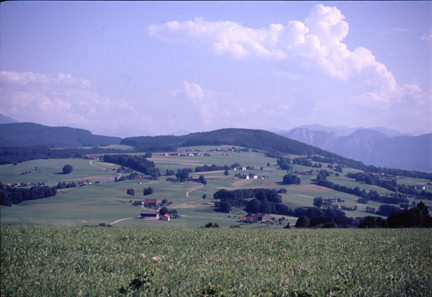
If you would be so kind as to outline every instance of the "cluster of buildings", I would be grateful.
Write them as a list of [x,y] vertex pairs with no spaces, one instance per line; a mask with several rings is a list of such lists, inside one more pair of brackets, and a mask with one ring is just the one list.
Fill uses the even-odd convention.
[[141,211],[140,215],[135,218],[139,219],[150,220],[155,220],[170,221],[170,216],[168,213],[163,215],[160,215],[159,208],[161,203],[162,202],[157,199],[144,199],[142,203],[143,208],[144,207],[155,207],[158,209],[156,210],[145,210]]
[[21,182],[23,183],[16,183],[10,184],[12,183],[3,184],[1,185],[3,189],[6,188],[10,187],[11,188],[25,187],[29,187],[40,186],[41,187],[45,185],[45,183],[44,182],[34,183],[27,183]]
[[242,179],[258,179],[258,175],[256,174],[251,173],[249,174],[241,174],[235,175],[238,177]]
[[248,223],[263,222],[271,222],[273,218],[268,214],[264,213],[257,213],[256,215],[252,216],[241,217],[240,220],[240,222]]
[[200,157],[210,156],[209,154],[205,153],[198,152],[200,153],[184,152],[185,153],[172,152],[168,153],[164,152],[159,154],[161,155],[159,156],[180,156],[187,157],[202,156]]
[[330,203],[329,207],[336,210],[340,210],[341,208],[341,206],[337,204],[332,204],[335,203],[339,202],[339,199],[335,197],[326,197],[325,200],[329,205]]

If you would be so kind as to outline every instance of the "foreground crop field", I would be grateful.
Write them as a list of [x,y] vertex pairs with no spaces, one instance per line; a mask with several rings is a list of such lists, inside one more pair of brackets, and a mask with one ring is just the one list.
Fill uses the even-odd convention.
[[8,296],[432,296],[432,256],[431,252],[432,234],[429,229],[375,230],[341,229],[328,230],[262,229],[233,229],[98,227],[1,226],[1,296]]

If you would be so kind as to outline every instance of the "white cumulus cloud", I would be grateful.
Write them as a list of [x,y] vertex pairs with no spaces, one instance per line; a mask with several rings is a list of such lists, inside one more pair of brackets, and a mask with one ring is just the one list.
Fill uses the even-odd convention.
[[[291,60],[311,70],[316,69],[329,76],[341,80],[357,79],[364,85],[365,93],[358,96],[360,103],[364,102],[367,106],[377,104],[390,104],[411,101],[426,100],[426,95],[417,85],[401,85],[397,83],[395,78],[385,65],[377,61],[371,51],[360,46],[353,51],[348,50],[343,41],[349,32],[349,25],[341,11],[335,7],[329,7],[318,3],[311,11],[304,21],[290,20],[285,24],[271,24],[266,28],[249,28],[237,23],[229,21],[218,22],[208,21],[201,18],[183,22],[172,21],[161,25],[152,25],[148,28],[150,36],[171,43],[186,43],[207,48],[209,52],[218,55],[226,55],[236,59],[253,58],[273,59],[274,61]],[[421,38],[429,42],[431,34],[425,35]]]
[[130,121],[136,121],[147,124],[151,123],[151,118],[141,114],[124,100],[113,100],[99,95],[97,91],[88,80],[75,78],[68,74],[60,73],[55,77],[44,74],[29,72],[18,72],[0,71],[0,93],[2,97],[2,103],[0,107],[0,112],[20,121],[34,122],[49,125],[66,125],[72,123],[92,127],[103,125],[110,128],[116,128],[118,123]]
[[[189,83],[185,81],[183,83],[183,87],[179,89],[176,89],[170,92],[171,96],[182,98],[185,102],[187,104],[195,109],[202,123],[206,125],[210,125],[214,120],[218,109],[218,105],[216,97],[220,95],[219,93],[208,90],[203,90],[199,84],[193,83]],[[194,116],[196,112],[190,111],[190,117]]]

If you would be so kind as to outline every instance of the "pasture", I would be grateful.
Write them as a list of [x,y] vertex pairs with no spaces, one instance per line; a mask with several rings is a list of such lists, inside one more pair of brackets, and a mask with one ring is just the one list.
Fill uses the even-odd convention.
[[[96,161],[77,159],[54,159],[29,161],[15,165],[0,165],[0,179],[1,183],[44,182],[49,186],[56,186],[58,182],[89,180],[94,184],[76,188],[59,190],[57,196],[39,200],[27,201],[20,204],[1,208],[1,224],[38,224],[79,226],[84,221],[91,225],[102,223],[109,224],[121,219],[137,217],[143,208],[134,206],[130,202],[143,199],[143,188],[152,187],[154,193],[146,198],[166,200],[173,203],[168,208],[176,209],[181,218],[165,222],[148,221],[132,219],[120,221],[114,226],[124,226],[163,227],[167,226],[186,227],[199,227],[211,221],[225,227],[239,224],[239,217],[246,215],[244,211],[233,207],[231,215],[215,211],[213,194],[220,189],[230,190],[252,188],[286,189],[287,193],[282,195],[282,202],[292,208],[313,206],[314,197],[338,197],[345,201],[338,204],[348,207],[358,206],[355,211],[345,211],[348,217],[363,217],[371,214],[365,212],[367,206],[378,209],[381,204],[371,201],[366,204],[356,203],[359,197],[310,184],[314,176],[301,176],[301,185],[282,185],[281,182],[287,171],[279,169],[274,158],[265,157],[261,152],[209,152],[217,147],[201,147],[210,157],[162,156],[158,153],[154,153],[151,159],[163,175],[157,180],[129,180],[115,183],[114,179],[120,174],[111,170],[119,165]],[[190,176],[204,175],[207,181],[206,186],[196,183],[175,183],[166,181],[166,169],[176,171],[183,168],[190,168],[194,171],[195,167],[214,164],[221,166],[230,166],[236,162],[243,166],[254,166],[253,170],[239,171],[229,170],[229,176],[225,176],[223,171],[217,171],[193,173]],[[348,187],[358,187],[367,191],[376,189],[382,196],[392,192],[378,187],[359,183],[352,179],[345,178],[345,173],[354,169],[345,169],[338,177],[333,169],[329,169],[330,173],[329,180]],[[241,179],[233,176],[238,173],[243,174],[253,173],[258,175],[258,179]],[[62,168],[66,163],[74,167],[72,173],[66,175],[62,174]],[[426,184],[426,180],[400,179],[407,184]],[[293,165],[293,171],[319,170],[319,169],[297,165]],[[133,187],[136,196],[127,195],[126,190]],[[261,224],[243,226],[248,227],[264,226]],[[290,223],[295,224],[295,218],[290,218]],[[180,148],[178,152],[183,152],[188,148]],[[322,169],[327,169],[328,164],[324,163]],[[432,201],[424,201],[430,207]],[[203,195],[208,197],[202,200]]]
[[115,227],[17,226],[7,226],[1,225],[1,282],[2,296],[432,296],[432,256],[430,247],[432,243],[431,231],[427,229],[404,229],[400,230],[384,229],[308,229],[249,229],[151,228]]

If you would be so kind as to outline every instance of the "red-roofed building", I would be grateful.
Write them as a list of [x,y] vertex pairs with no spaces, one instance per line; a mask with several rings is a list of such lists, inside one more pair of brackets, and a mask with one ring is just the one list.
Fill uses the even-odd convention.
[[144,206],[159,206],[161,203],[162,202],[157,199],[145,199],[143,200]]

